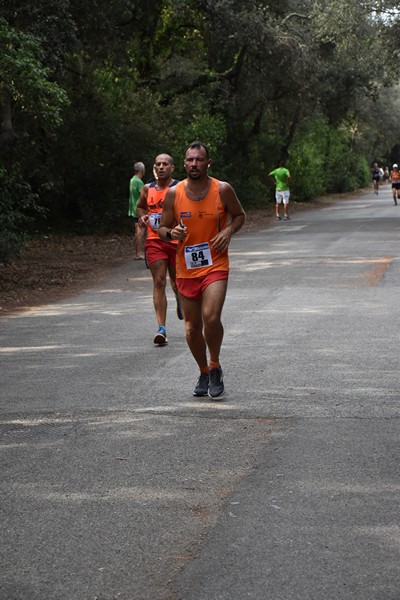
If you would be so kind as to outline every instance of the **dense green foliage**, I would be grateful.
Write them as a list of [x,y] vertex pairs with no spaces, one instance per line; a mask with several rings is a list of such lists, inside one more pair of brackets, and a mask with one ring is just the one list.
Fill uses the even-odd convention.
[[148,0],[144,2],[93,0],[18,0],[0,0],[0,104],[1,114],[0,147],[0,260],[14,254],[24,233],[47,226],[77,231],[113,230],[126,225],[128,185],[134,161],[143,160],[149,177],[155,154],[166,151],[176,158],[176,176],[183,177],[181,166],[185,145],[197,138],[210,145],[213,160],[212,175],[232,182],[244,206],[261,206],[274,198],[269,173],[281,159],[288,159],[294,197],[307,200],[324,193],[353,189],[368,184],[371,162],[399,160],[400,108],[397,91],[398,15],[399,2],[392,0],[254,0]]

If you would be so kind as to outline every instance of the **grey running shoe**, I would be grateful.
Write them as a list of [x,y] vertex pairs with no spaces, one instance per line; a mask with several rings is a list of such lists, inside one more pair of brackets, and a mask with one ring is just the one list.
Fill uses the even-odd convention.
[[282,220],[281,219],[281,218],[278,214],[276,217],[277,222],[278,221]]
[[214,398],[221,397],[224,392],[223,373],[221,368],[215,368],[210,370],[210,377],[208,393],[209,397]]
[[288,220],[291,218],[287,215],[285,215],[284,218],[284,220]]
[[193,395],[196,396],[205,396],[208,394],[209,382],[209,374],[207,373],[200,373],[200,375],[197,383],[195,389],[194,387]]

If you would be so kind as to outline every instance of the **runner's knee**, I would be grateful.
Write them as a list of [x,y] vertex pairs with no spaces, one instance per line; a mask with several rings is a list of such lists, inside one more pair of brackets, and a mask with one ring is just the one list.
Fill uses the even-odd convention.
[[185,321],[185,325],[186,335],[188,338],[192,338],[192,339],[199,335],[202,335],[202,324],[201,322]]
[[204,323],[205,327],[210,328],[211,330],[222,326],[221,320],[221,316],[219,312],[211,311],[205,311],[203,314]]
[[166,277],[162,275],[158,274],[154,277],[154,287],[159,290],[161,290],[165,289],[166,285]]

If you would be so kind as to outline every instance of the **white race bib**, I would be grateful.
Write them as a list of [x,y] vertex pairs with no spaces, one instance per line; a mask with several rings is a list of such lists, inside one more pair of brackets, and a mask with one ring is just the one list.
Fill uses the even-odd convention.
[[157,231],[160,225],[162,212],[158,213],[153,213],[149,215],[150,224],[153,230],[156,231]]
[[213,263],[212,259],[211,250],[208,242],[190,246],[185,246],[185,258],[186,266],[188,270],[204,267],[211,266]]

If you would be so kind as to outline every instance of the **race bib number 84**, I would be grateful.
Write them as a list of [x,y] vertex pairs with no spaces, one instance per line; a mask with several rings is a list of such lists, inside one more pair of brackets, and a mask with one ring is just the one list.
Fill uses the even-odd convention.
[[209,243],[204,243],[191,246],[185,246],[185,258],[186,266],[189,270],[203,267],[207,266],[211,266],[213,263]]

